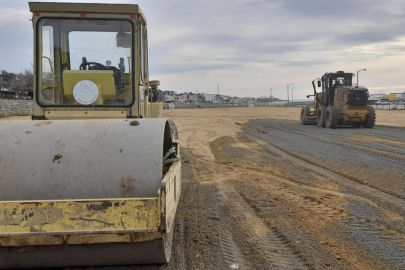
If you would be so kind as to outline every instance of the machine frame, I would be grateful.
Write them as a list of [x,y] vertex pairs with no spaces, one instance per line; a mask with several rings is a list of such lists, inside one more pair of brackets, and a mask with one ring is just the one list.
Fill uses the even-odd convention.
[[[77,174],[71,172],[73,166],[83,170],[83,156],[74,156],[75,151],[86,143],[94,147],[94,138],[113,146],[113,152],[93,148],[94,153],[117,154],[114,163],[126,162],[126,176],[122,174],[122,166],[114,176],[123,179],[129,175],[147,181],[147,177],[139,177],[139,171],[160,170],[160,176],[153,177],[155,188],[146,190],[149,196],[142,197],[134,195],[138,190],[128,194],[105,197],[100,192],[91,198],[57,199],[48,198],[40,199],[42,195],[32,194],[28,185],[22,191],[17,188],[16,193],[24,195],[10,195],[10,200],[0,201],[0,268],[7,269],[13,268],[118,265],[145,263],[166,263],[170,260],[175,217],[181,193],[181,167],[180,146],[177,128],[173,122],[165,120],[130,119],[134,118],[160,118],[163,107],[161,103],[153,103],[157,98],[157,91],[152,95],[149,82],[146,19],[138,5],[114,4],[34,3],[28,3],[33,14],[35,79],[33,121],[1,122],[0,135],[17,140],[15,144],[0,144],[0,153],[16,153],[14,157],[5,161],[3,165],[7,167],[0,179],[0,184],[5,185],[18,178],[28,182],[26,172],[21,173],[20,167],[13,166],[13,161],[22,150],[22,145],[32,145],[32,138],[36,138],[38,143],[30,149],[23,159],[33,166],[29,159],[43,165],[43,175],[39,174],[29,180],[39,185],[45,183],[53,175],[70,177],[70,181],[75,181]],[[72,106],[42,106],[38,99],[40,88],[37,75],[41,64],[37,53],[38,35],[36,25],[42,18],[102,19],[130,20],[135,27],[133,37],[133,58],[132,78],[134,101],[128,107]],[[131,146],[129,151],[122,153],[117,144],[113,145],[113,136],[106,136],[105,127],[117,137],[121,136],[119,143]],[[78,136],[74,140],[66,135],[69,128],[84,131],[84,135]],[[101,183],[119,183],[120,179],[110,179],[101,172],[97,171]],[[57,149],[74,158],[62,159],[63,155],[53,153]],[[110,165],[108,158],[104,158],[101,167]],[[152,81],[151,86],[155,88],[159,85],[160,81]],[[41,155],[36,155],[36,146],[41,150]],[[141,145],[137,145],[136,135],[140,138]],[[154,158],[148,158],[150,152],[154,152]],[[136,162],[136,158],[143,158],[144,162]],[[5,190],[2,197],[7,197],[9,193]],[[77,121],[69,121],[69,126],[63,123],[73,119]],[[113,195],[113,191],[102,191]],[[30,199],[18,199],[25,196]],[[91,172],[85,177],[92,177]],[[56,195],[45,193],[50,196],[56,197]],[[93,194],[91,189],[87,194]]]

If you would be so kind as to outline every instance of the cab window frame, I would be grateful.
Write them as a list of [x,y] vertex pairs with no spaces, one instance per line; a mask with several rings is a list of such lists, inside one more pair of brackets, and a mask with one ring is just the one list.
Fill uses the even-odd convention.
[[141,60],[140,58],[141,66],[140,68],[141,72],[141,77],[142,83],[146,84],[148,80],[148,73],[149,75],[148,68],[148,49],[147,32],[147,28],[145,23],[141,20],[140,23],[140,46]]
[[[40,70],[40,62],[42,61],[41,52],[40,40],[42,32],[42,26],[41,22],[46,19],[51,20],[94,20],[117,21],[122,21],[129,22],[131,26],[132,31],[131,66],[136,68],[136,63],[135,59],[136,55],[136,30],[134,22],[130,19],[118,18],[84,18],[62,17],[52,17],[46,16],[40,18],[36,21],[35,36],[35,57],[36,61],[35,66],[35,76],[36,80],[35,87],[35,101],[37,105],[44,108],[55,107],[61,108],[62,107],[85,108],[128,108],[132,107],[135,103],[136,99],[135,91],[136,79],[135,72],[135,68],[132,68],[130,75],[132,79],[132,99],[130,103],[125,105],[120,104],[96,105],[60,104],[62,105],[55,104],[43,104],[40,99],[40,91],[41,87],[40,84],[42,73]],[[70,45],[68,40],[67,45],[68,49]],[[70,56],[68,65],[70,65]],[[62,66],[62,63],[59,64]]]

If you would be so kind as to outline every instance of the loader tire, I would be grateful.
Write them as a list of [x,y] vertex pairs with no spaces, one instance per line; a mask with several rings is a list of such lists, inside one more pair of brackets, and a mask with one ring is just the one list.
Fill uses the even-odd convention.
[[367,106],[368,113],[366,121],[363,124],[363,128],[373,128],[375,124],[376,118],[376,116],[374,108],[371,106]]
[[325,116],[325,125],[327,128],[331,128],[334,129],[337,127],[338,119],[338,113],[335,107],[331,106],[330,106],[326,109]]
[[306,118],[308,116],[310,116],[310,108],[307,104],[307,106],[304,106],[301,111],[300,120],[301,124],[306,125],[308,124],[308,122]]
[[326,106],[320,106],[317,111],[317,125],[320,127],[325,127],[325,116]]

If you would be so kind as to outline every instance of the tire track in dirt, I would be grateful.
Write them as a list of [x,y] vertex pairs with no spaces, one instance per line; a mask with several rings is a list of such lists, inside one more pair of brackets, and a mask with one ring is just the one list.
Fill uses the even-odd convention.
[[[324,170],[342,177],[346,179],[357,183],[368,187],[379,191],[380,192],[397,198],[403,200],[405,200],[405,195],[400,195],[393,192],[388,191],[370,184],[365,182],[362,180],[355,177],[351,175],[346,174],[340,171],[332,169],[326,166],[324,166],[318,163],[303,157],[281,147],[267,141],[266,141],[268,144],[280,151],[294,158],[304,162],[311,165],[318,167]],[[248,134],[256,138],[262,140],[262,138],[261,137],[251,133]]]
[[[327,190],[320,190],[309,185],[308,188],[324,195],[322,195],[318,198],[311,196],[303,196],[303,200],[297,200],[296,195],[293,190],[289,196],[287,191],[285,194],[285,198],[291,201],[296,201],[297,205],[301,205],[301,210],[304,209],[311,212],[316,213],[316,216],[322,216],[324,220],[338,224],[345,224],[349,228],[349,232],[358,235],[363,235],[359,242],[367,249],[367,246],[381,247],[390,249],[389,256],[388,258],[383,256],[383,252],[381,251],[375,255],[383,260],[389,261],[394,259],[398,260],[405,251],[405,227],[401,227],[400,221],[398,221],[397,228],[393,228],[393,225],[385,222],[388,218],[386,217],[382,217],[377,220],[371,220],[358,215],[335,205],[331,205],[324,200],[335,193]],[[359,201],[356,203],[367,203],[372,204],[372,202],[368,200],[363,200],[363,198],[353,195],[349,196],[350,201]],[[282,179],[278,177],[272,176],[275,181],[279,181],[281,184],[291,181],[288,179]],[[264,185],[255,188],[257,189],[261,189],[265,192],[272,192]],[[403,263],[397,260],[396,264],[402,267]],[[363,236],[367,233],[367,237]],[[325,194],[331,194],[328,196]]]
[[[392,224],[389,224],[383,221],[390,220],[386,217],[376,221],[362,218],[354,213],[347,223],[347,225],[355,240],[366,248],[373,246],[371,252],[381,260],[388,262],[392,265],[395,265],[401,269],[405,267],[405,261],[400,259],[400,258],[405,256],[405,228],[399,224],[398,228],[396,230],[392,228]],[[352,176],[345,174],[302,157],[275,144],[271,143],[267,140],[267,143],[278,150],[284,153],[309,164],[340,176],[360,184],[367,184],[362,181]],[[402,209],[405,204],[403,201],[405,197],[400,195],[382,190],[374,186],[368,186],[387,195],[379,197],[383,200],[393,201],[389,196],[393,196],[401,200],[394,200],[396,205]],[[323,204],[319,204],[314,199],[314,206],[327,216],[334,216],[334,211],[327,207],[325,208]],[[261,140],[263,135],[257,136],[254,134],[249,134]],[[336,144],[342,147],[346,146],[343,144]],[[370,191],[374,196],[376,192]],[[378,154],[374,156],[378,158]],[[311,201],[313,199],[307,198]]]
[[348,230],[352,238],[361,245],[376,258],[383,262],[384,261],[389,264],[394,268],[401,269],[405,269],[405,260],[403,259],[405,255],[405,232],[391,228],[392,224],[387,223],[388,218],[380,219],[375,220],[372,216],[374,215],[379,216],[378,209],[373,207],[370,205],[362,205],[360,208],[361,202],[357,202],[355,207],[349,205],[349,208],[354,214],[349,220],[347,224]]
[[[342,194],[338,192],[321,189],[307,184],[306,188],[317,192],[324,195],[317,194],[318,198],[311,196],[305,196],[297,201],[299,196],[296,190],[291,190],[287,189],[284,194],[285,198],[290,201],[295,202],[303,207],[308,211],[315,213],[317,217],[322,216],[325,222],[331,222],[335,224],[346,224],[351,227],[352,222],[356,220],[360,229],[367,232],[368,228],[363,225],[364,221],[359,217],[353,215],[348,211],[332,204],[328,199],[332,196],[348,197],[351,201],[356,200],[365,201],[372,204],[373,202],[357,195]],[[263,177],[269,178],[280,183],[282,185],[293,182],[295,187],[299,189],[303,188],[302,183],[293,180],[288,177],[284,178],[276,176],[272,170],[265,166],[263,168],[255,166],[254,164],[238,164],[234,170],[229,164],[223,163],[222,165],[228,169],[232,169],[237,174],[243,174],[244,171],[251,170],[255,177],[259,177],[258,175],[263,174]],[[377,237],[377,241],[373,241],[374,244],[379,243],[383,246],[389,247],[393,241],[395,243],[403,242],[397,239],[404,236],[397,232],[396,238],[388,236],[386,228],[382,228],[379,235],[380,230],[376,229],[373,237],[368,237],[369,240]],[[252,190],[261,190],[264,192],[274,193],[274,185],[271,186],[262,184],[255,185],[256,181],[249,181],[250,184],[243,184],[251,187]],[[250,191],[244,186],[245,193],[239,195],[250,205],[252,209],[258,209],[258,206],[254,204],[254,200],[249,199],[244,195]],[[402,248],[394,247],[390,253],[393,258],[398,258]],[[263,150],[261,155],[267,155],[270,151],[270,157],[282,157],[279,155],[274,155],[274,151]],[[260,151],[250,149],[243,147],[247,151],[255,154]],[[351,253],[343,252],[344,257],[353,257]],[[238,201],[234,197],[230,197],[230,201]],[[252,220],[252,217],[244,217],[243,220],[248,219]],[[233,139],[231,140],[242,141],[242,139]],[[353,262],[359,265],[359,260]],[[229,185],[235,181],[228,181]],[[237,206],[236,208],[244,209],[243,207]],[[226,171],[225,168],[220,171]],[[354,257],[350,259],[355,261]],[[214,148],[218,148],[217,144]],[[335,255],[339,257],[341,255]]]
[[[228,203],[228,207],[230,208],[230,212],[245,222],[240,222],[240,225],[245,233],[247,234],[251,233],[251,240],[262,255],[265,260],[268,264],[269,268],[264,269],[309,269],[309,265],[305,261],[298,251],[294,250],[289,243],[286,237],[276,230],[268,227],[266,223],[261,218],[256,215],[254,210],[234,188],[230,185],[226,184],[226,180],[221,180],[217,182],[221,194]],[[248,223],[244,221],[250,221]]]
[[[218,226],[220,234],[219,238],[220,238],[221,245],[222,255],[224,259],[224,263],[223,265],[224,269],[228,269],[229,268],[234,269],[238,269],[242,264],[240,259],[242,256],[236,244],[233,239],[232,235],[229,233],[229,229],[227,225],[223,222],[219,222]],[[241,267],[242,270],[246,267]]]
[[[309,135],[306,133],[295,130],[289,129],[288,127],[282,128],[275,128],[274,126],[264,125],[263,128],[271,129],[276,130],[283,133],[295,134],[301,136],[324,143],[328,145],[333,145],[345,148],[346,149],[351,152],[363,153],[371,156],[380,158],[401,165],[405,165],[405,153],[403,153],[393,150],[389,152],[386,150],[380,149],[371,145],[365,146],[345,141],[340,140],[336,138],[333,140],[329,140],[319,136],[313,135]],[[271,135],[274,136],[274,134]]]
[[232,234],[230,232],[230,225],[226,218],[226,212],[225,205],[226,203],[223,198],[218,192],[217,186],[214,193],[210,198],[210,206],[213,211],[212,215],[210,218],[214,220],[215,225],[218,230],[218,236],[220,243],[223,261],[222,265],[223,269],[252,269],[245,260],[233,238]]

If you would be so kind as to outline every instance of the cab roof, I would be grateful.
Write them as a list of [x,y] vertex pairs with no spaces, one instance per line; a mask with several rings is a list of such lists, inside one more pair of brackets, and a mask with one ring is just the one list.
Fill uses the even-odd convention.
[[51,2],[29,2],[29,8],[32,13],[42,12],[59,13],[93,13],[116,14],[140,14],[142,18],[146,21],[146,19],[142,11],[138,5],[134,4],[110,4],[88,3],[69,3],[57,2],[59,3]]

